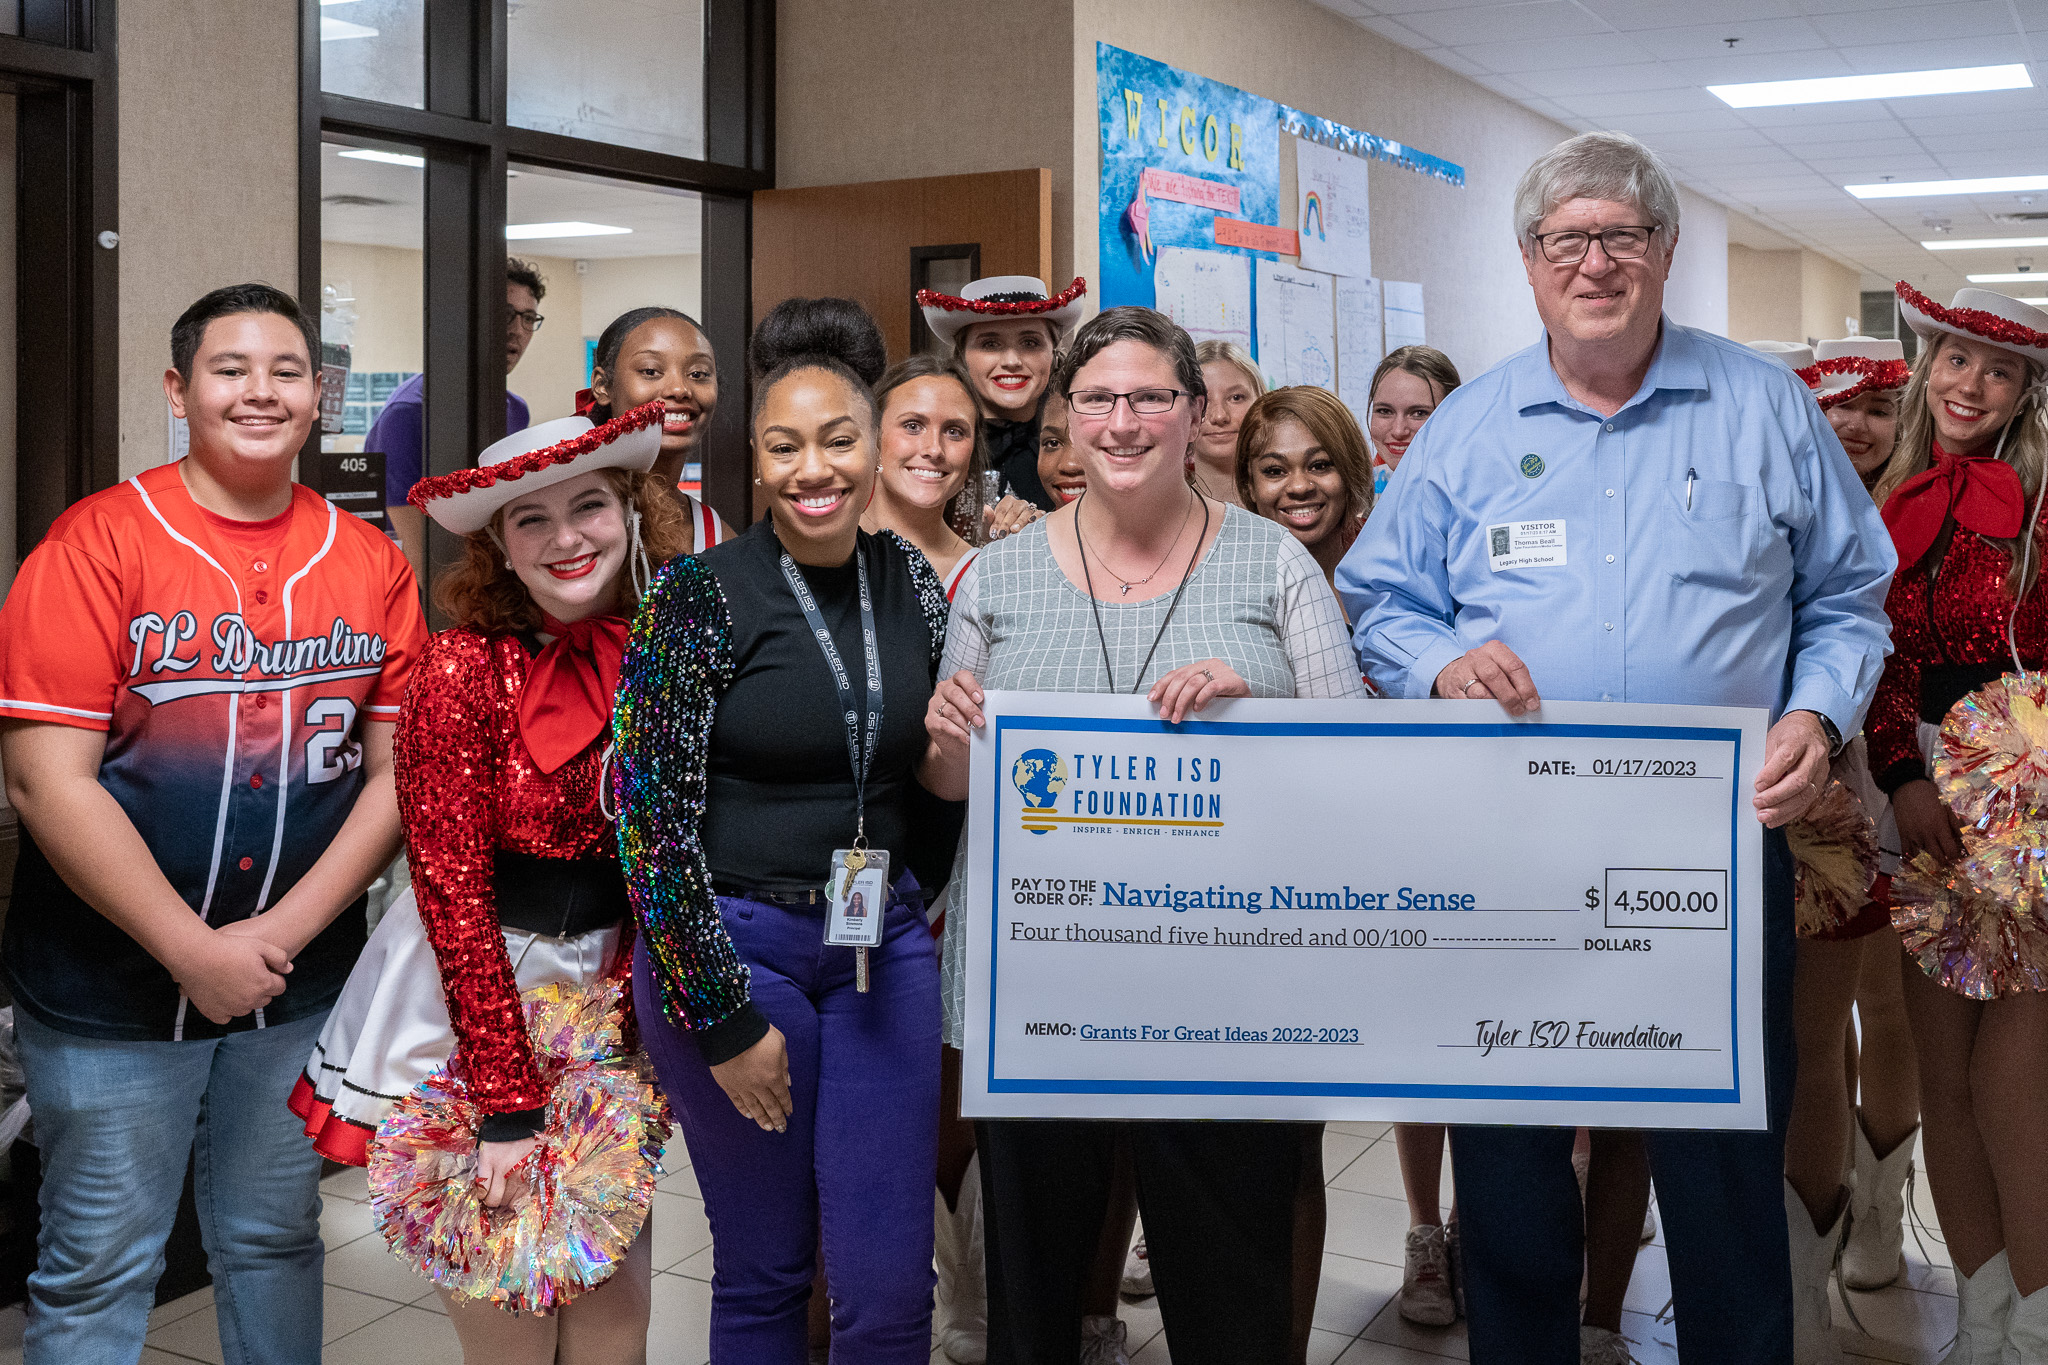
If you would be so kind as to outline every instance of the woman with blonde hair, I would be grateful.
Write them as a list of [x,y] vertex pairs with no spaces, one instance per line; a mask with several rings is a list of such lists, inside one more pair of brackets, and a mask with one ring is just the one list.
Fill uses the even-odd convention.
[[1236,475],[1238,442],[1242,422],[1253,404],[1268,391],[1261,369],[1245,349],[1231,342],[1212,339],[1197,343],[1196,352],[1209,393],[1209,403],[1189,452],[1189,482],[1199,490],[1217,501],[1253,510],[1244,501]]
[[1263,395],[1252,404],[1242,420],[1234,464],[1234,483],[1244,506],[1284,527],[1311,553],[1329,580],[1369,514],[1375,498],[1370,457],[1364,435],[1348,408],[1329,391],[1309,386],[1289,386]]
[[1887,600],[1894,646],[1867,719],[1872,778],[1890,796],[1905,865],[1893,884],[1893,923],[1904,939],[1906,1007],[1919,1057],[1923,1146],[1932,1194],[1956,1272],[1959,1326],[1945,1365],[2048,1359],[2048,991],[2048,950],[2022,880],[2013,886],[1982,871],[2002,858],[2001,827],[1989,816],[1961,819],[1953,804],[1971,796],[1966,784],[1936,785],[1945,724],[1960,704],[1994,708],[2005,690],[2048,665],[2048,593],[2041,585],[2041,507],[2048,447],[2042,380],[2048,361],[2048,313],[1992,291],[1964,288],[1946,308],[1899,283],[1901,310],[1923,345],[1906,390],[1899,441],[1876,488],[1900,564]]

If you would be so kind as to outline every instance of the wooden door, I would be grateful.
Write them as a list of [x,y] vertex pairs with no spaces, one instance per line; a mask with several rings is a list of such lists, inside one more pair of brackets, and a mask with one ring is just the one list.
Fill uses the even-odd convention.
[[1051,172],[1033,169],[755,192],[752,203],[752,316],[756,323],[779,301],[792,296],[843,296],[862,302],[880,323],[892,362],[910,355],[913,343],[913,262],[921,248],[977,245],[980,275],[1036,275],[1057,292],[1066,282],[1051,279]]

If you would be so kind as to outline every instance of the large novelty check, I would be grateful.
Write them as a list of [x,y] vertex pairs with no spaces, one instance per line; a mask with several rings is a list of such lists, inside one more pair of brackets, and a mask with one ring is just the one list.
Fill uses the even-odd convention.
[[1765,1127],[1761,1017],[1761,833],[1750,803],[1768,717],[1753,709],[1546,702],[1537,720],[1510,722],[1493,702],[1231,701],[1173,728],[1140,698],[991,692],[972,754],[968,882],[952,902],[968,938],[964,1112],[977,1116],[1344,1119],[1718,1128]]

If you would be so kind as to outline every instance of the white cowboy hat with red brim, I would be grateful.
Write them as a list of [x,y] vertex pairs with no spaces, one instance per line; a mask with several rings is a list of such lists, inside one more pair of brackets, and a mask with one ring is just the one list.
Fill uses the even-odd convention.
[[465,535],[484,529],[495,513],[516,497],[596,471],[617,468],[644,472],[652,468],[660,451],[664,402],[657,399],[597,425],[579,415],[536,424],[494,443],[481,454],[476,467],[424,479],[414,485],[406,500],[451,533]]
[[958,297],[931,290],[919,290],[915,298],[932,333],[950,347],[962,330],[974,322],[1040,318],[1051,324],[1056,338],[1070,330],[1082,312],[1081,297],[1087,293],[1086,281],[1078,276],[1066,290],[1050,296],[1044,281],[1036,277],[1002,276],[973,280]]
[[1901,280],[1895,287],[1902,316],[1917,336],[1927,343],[1940,333],[1952,334],[2008,350],[2040,366],[2048,367],[2048,312],[1995,291],[1973,288],[1959,289],[1949,307],[1940,306]]
[[1814,349],[1815,362],[1811,369],[1820,382],[1815,394],[1824,411],[1870,392],[1904,389],[1911,375],[1900,340],[1851,336],[1845,339],[1819,341]]

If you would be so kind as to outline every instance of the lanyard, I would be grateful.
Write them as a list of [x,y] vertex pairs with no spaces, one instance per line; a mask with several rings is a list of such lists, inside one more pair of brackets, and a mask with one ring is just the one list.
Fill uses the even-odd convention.
[[864,556],[857,545],[855,554],[868,699],[865,736],[863,736],[850,677],[805,579],[786,550],[780,557],[781,568],[831,672],[837,688],[855,786],[857,822],[855,848],[864,847],[864,800],[865,784],[882,727],[884,698],[875,622]]

